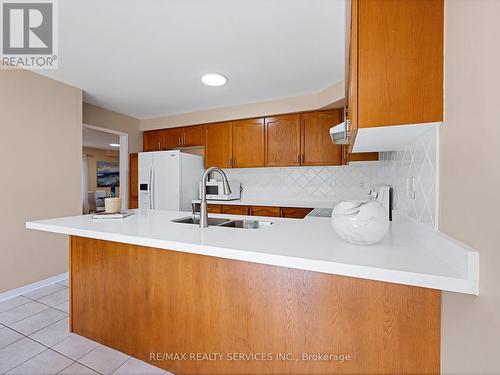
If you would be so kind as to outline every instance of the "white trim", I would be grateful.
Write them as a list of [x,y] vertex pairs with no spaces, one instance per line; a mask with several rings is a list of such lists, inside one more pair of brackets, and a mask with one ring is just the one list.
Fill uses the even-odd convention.
[[122,210],[128,210],[129,194],[129,160],[128,139],[128,135],[124,135],[120,135],[119,163],[120,194],[121,200],[121,206]]
[[68,279],[69,273],[67,272],[65,273],[50,277],[46,279],[26,285],[21,287],[6,291],[7,292],[0,293],[0,302],[13,298],[40,288],[45,287],[64,280]]
[[128,135],[128,133],[118,131],[106,128],[96,126],[83,123],[83,127],[89,129],[93,130],[100,131],[121,136],[126,135]]

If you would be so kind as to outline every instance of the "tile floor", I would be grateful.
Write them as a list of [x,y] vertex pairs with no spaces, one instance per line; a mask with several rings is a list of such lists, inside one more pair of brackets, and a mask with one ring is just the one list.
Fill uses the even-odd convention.
[[39,375],[62,374],[69,375],[100,374],[104,375],[111,374],[119,375],[136,374],[144,375],[151,374],[170,374],[170,373],[110,348],[68,331],[69,292],[67,280],[0,302],[0,374]]

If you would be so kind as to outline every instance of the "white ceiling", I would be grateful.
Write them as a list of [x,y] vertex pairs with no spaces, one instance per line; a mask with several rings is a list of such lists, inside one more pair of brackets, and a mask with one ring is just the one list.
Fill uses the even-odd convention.
[[86,147],[118,151],[120,147],[113,147],[109,145],[112,143],[119,144],[120,142],[119,136],[114,134],[99,131],[83,127],[83,146]]
[[[40,73],[84,89],[84,101],[139,118],[145,118],[314,93],[344,79],[345,0],[65,0],[59,2],[59,69]],[[206,87],[199,80],[205,72],[221,72],[229,78],[228,85],[221,87]]]

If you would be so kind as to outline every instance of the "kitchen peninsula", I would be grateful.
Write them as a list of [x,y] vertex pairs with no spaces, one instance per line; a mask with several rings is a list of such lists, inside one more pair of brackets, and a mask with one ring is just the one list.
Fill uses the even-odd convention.
[[[176,373],[369,373],[437,373],[440,365],[440,290],[478,294],[478,253],[448,239],[430,228],[401,217],[395,219],[386,238],[378,245],[362,247],[342,242],[334,232],[328,218],[291,219],[262,217],[250,218],[273,223],[258,229],[241,229],[214,226],[202,229],[195,225],[176,223],[171,220],[187,216],[186,212],[138,210],[133,216],[117,221],[95,221],[87,215],[28,222],[26,227],[70,236],[71,330],[76,333]],[[186,360],[176,360],[167,353],[223,353],[217,360],[187,356]],[[308,354],[328,354],[328,360],[320,360]],[[255,353],[267,353],[267,360],[255,358]],[[234,353],[243,353],[242,360],[235,360]],[[210,215],[214,217],[239,218],[231,215]]]

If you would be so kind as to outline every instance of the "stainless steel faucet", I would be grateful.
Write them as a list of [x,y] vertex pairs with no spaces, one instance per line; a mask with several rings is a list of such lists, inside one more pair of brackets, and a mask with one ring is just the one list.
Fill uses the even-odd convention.
[[208,177],[212,172],[217,172],[221,175],[223,184],[223,191],[225,195],[231,194],[231,190],[225,172],[221,168],[217,167],[209,167],[204,173],[202,177],[201,183],[202,183],[201,195],[200,214],[200,218],[199,225],[202,229],[208,227],[208,207],[206,197],[206,185]]

